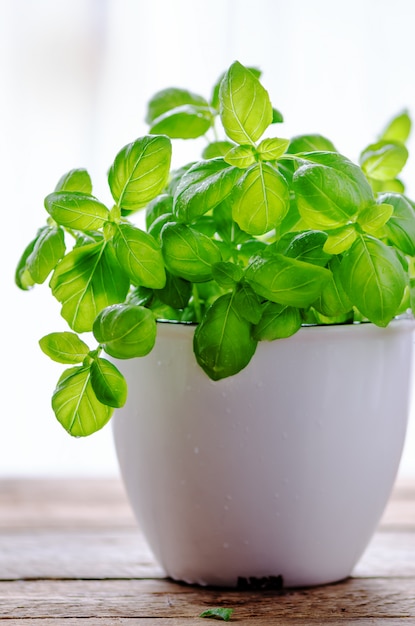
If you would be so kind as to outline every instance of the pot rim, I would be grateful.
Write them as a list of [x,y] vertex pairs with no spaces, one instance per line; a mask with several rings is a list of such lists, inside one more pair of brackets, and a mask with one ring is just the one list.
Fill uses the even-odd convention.
[[[356,328],[360,328],[359,332],[381,333],[412,332],[415,328],[415,318],[411,312],[407,312],[394,318],[386,327],[380,327],[369,321],[365,321],[325,324],[303,324],[298,331],[289,337],[281,339],[274,340],[279,342],[283,340],[291,340],[295,337],[300,338],[325,336],[328,332],[330,337],[356,332]],[[157,319],[156,322],[159,327],[159,330],[163,335],[192,334],[198,325],[196,322],[192,322],[162,319]],[[275,343],[272,341],[260,343]],[[175,328],[176,330],[169,330]]]

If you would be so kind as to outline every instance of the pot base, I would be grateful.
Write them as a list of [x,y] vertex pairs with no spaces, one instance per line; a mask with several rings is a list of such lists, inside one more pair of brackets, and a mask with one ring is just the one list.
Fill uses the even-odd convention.
[[314,584],[291,586],[289,587],[285,585],[282,576],[275,576],[274,575],[261,577],[242,577],[238,578],[236,584],[226,585],[215,585],[201,581],[189,581],[176,579],[169,576],[168,578],[176,584],[193,587],[203,587],[213,589],[247,591],[281,592],[286,590],[303,589],[309,589],[320,586],[335,585],[347,581],[350,577],[350,575],[337,580],[331,580]]

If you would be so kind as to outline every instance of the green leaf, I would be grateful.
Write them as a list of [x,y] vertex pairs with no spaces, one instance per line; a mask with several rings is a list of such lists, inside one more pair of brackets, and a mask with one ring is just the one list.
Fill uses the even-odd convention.
[[158,118],[165,113],[183,105],[193,105],[197,106],[208,107],[208,103],[204,97],[184,89],[176,88],[168,88],[157,92],[150,100],[148,103],[148,108],[146,118],[146,123],[150,125]]
[[259,323],[262,313],[262,309],[260,300],[258,296],[252,288],[246,281],[238,283],[234,293],[234,305],[242,317],[253,324]]
[[415,212],[413,203],[407,198],[399,194],[391,193],[379,195],[378,200],[381,204],[391,205],[393,208],[393,213],[386,225],[386,230],[387,236],[391,243],[404,253],[415,257]]
[[130,304],[121,304],[108,307],[100,312],[93,325],[93,332],[96,339],[108,354],[116,358],[123,359],[145,356],[153,349],[157,333],[156,322],[153,315],[149,309],[144,307]]
[[212,380],[218,380],[235,374],[244,368],[250,361],[255,351],[257,343],[251,336],[251,324],[244,318],[240,314],[234,303],[234,295],[229,293],[221,296],[213,303],[196,329],[194,337],[194,350],[197,362]]
[[[295,234],[290,233],[284,238],[280,240],[277,247],[278,251],[288,257],[297,259],[297,260],[322,266],[326,266],[332,255],[325,252],[323,248],[327,240],[327,233],[320,231],[315,231],[311,230],[302,232]],[[287,245],[281,245],[286,239]]]
[[[281,223],[277,229],[277,236],[281,237],[282,236],[287,234],[300,232],[306,230],[308,227],[303,220],[299,213],[297,204],[296,199],[291,193],[289,209],[286,215]],[[284,176],[285,178],[285,171]],[[280,164],[279,167],[280,170]]]
[[15,276],[15,284],[21,289],[26,291],[33,287],[35,283],[27,268],[27,260],[31,253],[32,253],[36,243],[39,232],[37,237],[30,242],[26,247],[23,252],[20,258],[16,267]]
[[272,106],[267,92],[254,74],[236,60],[225,74],[221,83],[219,95],[220,103],[220,116],[225,132],[229,138],[239,144],[253,144],[257,141],[272,122],[273,116]]
[[154,290],[139,286],[131,289],[128,294],[126,301],[129,304],[137,305],[141,306],[145,306],[149,304],[153,298]]
[[124,300],[129,288],[129,280],[123,269],[119,265],[113,249],[109,243],[99,242],[75,248],[64,257],[57,266],[52,276],[50,283],[53,294],[62,305],[61,314],[72,329],[78,332],[90,331],[95,318],[99,311],[107,306]]
[[248,239],[239,246],[238,253],[238,259],[245,265],[249,263],[252,259],[258,255],[261,256],[262,254],[266,255],[266,253],[269,249],[268,245],[264,242],[257,239]]
[[97,398],[91,383],[91,375],[90,366],[78,367],[67,369],[60,378],[52,397],[52,407],[58,420],[69,434],[76,437],[87,436],[103,428],[112,416],[113,408],[101,403]]
[[333,257],[328,266],[332,273],[330,280],[325,284],[318,300],[313,303],[313,307],[321,314],[329,318],[336,318],[347,313],[352,310],[352,303],[344,291],[339,273],[340,266],[341,262],[339,257]]
[[386,326],[396,314],[402,299],[407,281],[404,271],[395,251],[379,240],[367,235],[360,235],[352,246],[344,256],[340,266],[340,274],[344,290],[352,302],[361,313],[371,321],[380,326]]
[[243,277],[243,272],[242,268],[234,263],[230,262],[219,262],[214,265],[212,269],[213,273],[213,278],[221,287],[228,288],[234,288],[235,284],[240,281]]
[[249,168],[236,184],[233,199],[233,218],[242,230],[252,235],[261,235],[277,227],[281,223],[289,208],[289,193],[288,186],[283,176],[274,168],[268,164],[260,162]]
[[330,271],[322,267],[287,257],[276,253],[270,258],[255,257],[246,270],[245,277],[257,294],[269,300],[280,304],[303,308],[308,306],[318,298],[325,284],[330,278]]
[[272,112],[272,124],[285,122],[282,114],[280,111],[273,107]]
[[61,228],[51,227],[46,227],[39,232],[32,250],[26,260],[26,267],[35,283],[42,284],[55,268],[58,263],[64,256],[66,247],[65,246],[64,233]]
[[[292,186],[292,181],[293,177],[297,164],[295,160],[290,157],[287,158],[287,156],[285,153],[278,161],[273,163],[274,167],[283,175],[290,187]],[[290,198],[294,199],[294,195],[292,193]]]
[[147,135],[125,146],[117,155],[109,171],[108,180],[112,195],[123,212],[130,212],[135,211],[145,206],[159,194],[163,191],[168,179],[171,159],[171,143],[169,138],[161,135]]
[[45,199],[45,208],[54,220],[59,224],[68,228],[86,231],[100,229],[109,217],[109,212],[107,208],[93,196],[77,192],[59,191],[49,194]]
[[306,134],[293,137],[290,142],[287,152],[291,154],[307,153],[316,151],[331,152],[336,152],[336,149],[333,143],[327,138],[318,134]]
[[232,207],[233,205],[231,197],[227,197],[224,201],[214,208],[213,213],[213,217],[215,222],[217,234],[223,239],[223,241],[233,246],[241,243],[250,238],[250,235],[241,230],[239,226],[234,221],[232,217]]
[[89,195],[92,195],[92,184],[90,176],[85,169],[80,168],[78,169],[72,169],[60,178],[55,188],[55,192],[61,191],[74,192],[78,192]]
[[196,291],[198,297],[206,306],[210,306],[218,296],[222,295],[223,291],[216,281],[212,280],[203,283],[199,283],[195,286],[193,286],[194,291]]
[[169,305],[162,302],[156,295],[151,301],[148,306],[151,311],[154,318],[158,322],[171,321],[175,323],[183,321],[186,322],[198,322],[194,315],[193,308],[191,305],[182,310],[174,308]]
[[155,289],[160,289],[164,287],[166,280],[163,258],[160,247],[156,240],[149,234],[129,224],[119,224],[113,242],[117,258],[122,268],[128,275],[133,284]]
[[166,272],[166,285],[161,289],[155,290],[155,293],[162,302],[176,309],[183,309],[188,305],[192,292],[192,283],[177,276],[174,276],[168,272]]
[[300,312],[298,308],[292,307],[271,302],[266,302],[262,310],[261,318],[254,328],[253,332],[253,336],[257,341],[264,340],[271,341],[282,338],[286,338],[296,333],[302,325],[302,320]]
[[156,219],[163,215],[171,214],[173,210],[173,197],[168,194],[162,194],[158,196],[147,205],[145,213],[145,217],[146,229],[148,230]]
[[389,140],[383,140],[370,145],[361,153],[359,161],[362,168],[366,175],[372,179],[384,181],[388,181],[397,177],[406,163],[408,156],[408,151],[404,144],[400,142]]
[[15,282],[18,287],[23,290],[28,290],[36,283],[43,283],[65,253],[65,248],[64,235],[62,229],[53,227],[45,226],[39,230],[36,236],[28,245],[25,249],[17,265],[15,275]]
[[260,142],[257,148],[260,158],[264,161],[271,161],[279,159],[286,151],[290,143],[289,139],[273,138],[268,138]]
[[214,240],[221,254],[222,260],[226,262],[230,261],[234,261],[238,258],[239,260],[239,249],[235,250],[234,246],[230,245],[227,243],[218,239],[217,240],[215,236]]
[[234,146],[225,154],[224,158],[227,163],[238,168],[244,169],[252,165],[256,162],[256,151],[254,147],[250,145],[242,145],[238,146]]
[[170,174],[168,184],[165,192],[173,197],[175,195],[177,187],[180,181],[183,176],[192,166],[197,163],[194,161],[174,170]]
[[111,407],[118,408],[124,406],[127,398],[127,384],[123,376],[115,366],[107,360],[102,358],[96,358],[91,364],[91,383],[97,398],[100,402]]
[[82,341],[75,333],[69,332],[54,332],[43,337],[39,342],[39,344],[43,352],[53,360],[60,363],[73,364],[82,363],[89,352],[89,348],[87,344]]
[[[212,108],[219,112],[220,105],[220,101],[219,97],[221,84],[223,79],[225,76],[226,72],[223,72],[219,77],[213,88],[212,92],[211,103]],[[247,69],[258,79],[260,79],[262,72],[258,68],[254,67],[248,67]]]
[[360,213],[358,219],[359,225],[369,234],[376,235],[380,229],[382,229],[391,217],[394,211],[393,205],[386,203],[378,203],[369,207]]
[[232,191],[240,172],[226,163],[222,157],[197,163],[185,172],[177,186],[174,198],[173,210],[178,219],[190,223],[222,202]]
[[303,325],[338,325],[358,323],[364,321],[364,317],[355,309],[352,308],[351,310],[339,316],[326,316],[320,313],[315,308],[311,307],[303,312]]
[[155,119],[150,128],[150,132],[154,134],[164,134],[171,138],[188,139],[192,139],[203,136],[209,130],[213,122],[212,112],[208,106],[196,106],[187,104],[168,111],[159,117]]
[[334,255],[342,254],[352,246],[357,236],[357,232],[355,227],[353,224],[344,226],[336,230],[331,230],[323,249],[327,254]]
[[[104,232],[96,231],[90,232],[85,233],[81,232],[73,233],[71,234],[77,237],[76,238],[74,248],[82,247],[94,243],[102,243],[104,239],[109,240],[113,236],[113,232],[109,238],[104,237]],[[112,230],[114,226],[112,223],[108,222],[104,227],[104,231],[107,226]]]
[[411,130],[411,120],[407,111],[406,110],[399,114],[390,121],[381,135],[380,139],[388,141],[390,140],[405,143],[409,137]]
[[213,217],[210,213],[202,216],[198,218],[194,221],[192,225],[195,229],[213,239],[216,232],[216,224]]
[[389,192],[398,193],[404,193],[405,189],[404,183],[400,180],[396,178],[396,179],[382,181],[373,179],[368,176],[368,180],[372,188],[375,193]]
[[210,159],[218,157],[224,157],[234,145],[232,142],[226,141],[215,141],[210,143],[206,146],[202,152],[203,159]]
[[229,608],[218,607],[216,608],[207,609],[198,616],[202,618],[206,618],[219,619],[225,621],[230,621],[232,615],[234,611],[233,609]]
[[152,223],[148,230],[148,234],[152,236],[154,240],[161,244],[161,232],[165,224],[169,223],[175,220],[173,213],[169,213],[160,216],[154,221]]
[[173,274],[191,282],[204,282],[212,279],[212,265],[221,261],[221,254],[218,247],[213,240],[194,229],[181,223],[168,223],[163,228],[161,233],[162,243],[162,251],[166,267]]
[[307,159],[294,174],[293,181],[293,188],[296,195],[297,203],[300,214],[303,219],[310,228],[323,230],[336,229],[343,225],[345,226],[356,220],[359,212],[374,203],[374,197],[370,186],[360,168],[338,153],[324,152],[314,152],[303,156]]

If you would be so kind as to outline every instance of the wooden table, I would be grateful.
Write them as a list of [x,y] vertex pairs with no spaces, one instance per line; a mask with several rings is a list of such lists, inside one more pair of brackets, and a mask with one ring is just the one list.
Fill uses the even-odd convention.
[[199,614],[208,608],[222,606],[235,609],[230,623],[245,625],[285,624],[289,626],[338,625],[348,624],[362,626],[376,625],[391,626],[415,624],[415,483],[398,483],[377,533],[352,578],[337,584],[318,588],[286,591],[240,591],[197,588],[169,581],[155,562],[136,525],[119,480],[75,479],[59,480],[0,480],[0,620],[4,620],[5,626],[78,625],[200,626],[222,622],[199,618]]

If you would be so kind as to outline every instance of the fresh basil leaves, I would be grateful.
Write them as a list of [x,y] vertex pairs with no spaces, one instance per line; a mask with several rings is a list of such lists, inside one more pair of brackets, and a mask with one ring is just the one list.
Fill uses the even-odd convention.
[[[142,357],[152,350],[156,340],[158,319],[195,323],[194,348],[196,361],[213,381],[237,374],[249,364],[259,342],[291,337],[305,323],[335,324],[365,319],[383,327],[412,305],[415,280],[415,205],[406,195],[400,175],[408,157],[407,142],[412,123],[406,110],[393,118],[379,137],[362,151],[358,165],[338,152],[331,141],[317,132],[286,139],[273,131],[283,119],[260,80],[261,73],[236,61],[216,82],[209,98],[178,87],[161,90],[149,101],[146,119],[150,132],[120,149],[108,171],[108,185],[114,204],[108,207],[93,195],[91,178],[85,169],[71,169],[45,198],[46,221],[23,252],[16,270],[15,282],[23,291],[48,280],[51,292],[61,305],[61,313],[71,330],[47,335],[40,340],[41,349],[55,361],[69,366],[60,377],[51,402],[57,419],[72,436],[86,436],[102,428],[127,398],[127,384],[114,363],[103,357],[103,352],[115,359]],[[202,136],[208,141],[200,160],[171,171],[172,139],[188,140]],[[93,350],[77,335],[91,331],[98,344]],[[145,228],[139,228],[133,218],[136,211],[145,211]]]

